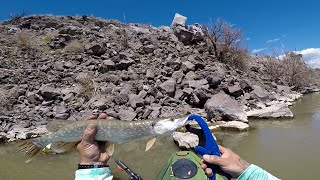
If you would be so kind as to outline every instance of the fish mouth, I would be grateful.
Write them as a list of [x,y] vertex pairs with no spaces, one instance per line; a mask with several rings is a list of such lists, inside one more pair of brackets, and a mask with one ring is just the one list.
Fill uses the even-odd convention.
[[153,127],[153,129],[156,134],[165,135],[169,135],[173,133],[176,129],[185,126],[187,123],[188,125],[188,117],[183,117],[181,118],[170,118],[163,120],[157,122]]
[[190,123],[189,119],[188,121],[188,116],[184,117],[183,117],[175,119],[174,122],[176,124],[176,128],[179,128],[184,126]]

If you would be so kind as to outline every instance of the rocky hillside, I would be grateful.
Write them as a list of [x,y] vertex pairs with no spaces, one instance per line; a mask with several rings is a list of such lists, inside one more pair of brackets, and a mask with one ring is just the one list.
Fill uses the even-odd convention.
[[250,58],[247,70],[243,71],[235,69],[226,64],[220,63],[213,55],[208,52],[205,38],[199,25],[185,25],[185,18],[177,15],[173,21],[171,27],[164,26],[156,27],[140,24],[125,24],[115,21],[83,16],[76,17],[64,16],[32,16],[15,18],[0,24],[0,136],[5,139],[21,139],[33,137],[46,131],[44,125],[53,119],[80,120],[93,113],[105,112],[114,118],[127,121],[207,112],[208,120],[219,121],[218,128],[234,127],[238,129],[248,129],[247,117],[293,117],[292,112],[288,108],[291,102],[300,97],[299,93],[292,91],[290,87],[276,84],[265,75],[265,69],[259,58]]

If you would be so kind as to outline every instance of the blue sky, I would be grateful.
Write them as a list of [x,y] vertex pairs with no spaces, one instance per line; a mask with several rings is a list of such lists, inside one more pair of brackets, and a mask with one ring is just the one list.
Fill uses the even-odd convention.
[[111,0],[59,0],[1,0],[0,5],[0,20],[8,19],[10,13],[19,13],[25,10],[32,14],[74,15],[92,15],[109,19],[116,19],[127,22],[149,23],[155,26],[166,25],[170,25],[174,15],[176,12],[188,17],[188,24],[196,23],[207,24],[209,19],[222,18],[239,28],[243,31],[246,40],[245,42],[251,52],[266,53],[274,52],[279,53],[279,49],[300,51],[310,48],[318,48],[320,40],[320,25],[319,21],[320,15],[320,1],[315,1],[306,0],[302,1],[292,0],[219,0],[221,1],[213,0],[194,1],[182,0]]

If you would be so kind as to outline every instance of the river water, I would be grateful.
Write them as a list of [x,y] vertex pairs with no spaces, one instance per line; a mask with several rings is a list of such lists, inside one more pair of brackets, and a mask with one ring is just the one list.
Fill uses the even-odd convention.
[[[251,128],[249,132],[241,133],[230,133],[221,132],[217,134],[218,139],[222,140],[223,145],[232,149],[249,162],[256,164],[282,179],[298,180],[305,179],[319,179],[317,174],[319,171],[320,156],[318,154],[320,151],[320,93],[315,93],[306,96],[295,103],[291,108],[296,118],[289,120],[251,120],[250,123]],[[25,165],[23,155],[19,153],[14,153],[8,146],[0,146],[0,180],[32,180],[41,179],[45,180],[68,179],[73,179],[76,166],[78,162],[78,156],[76,152],[59,155],[48,155],[40,157]],[[123,161],[134,170],[142,175],[147,180],[154,178],[163,164],[171,154],[178,150],[170,137],[165,138],[159,138],[153,148],[147,152],[144,152],[146,142],[136,142],[127,144],[118,144],[115,148],[115,153],[109,163],[117,179],[128,179],[126,174],[117,170],[114,162],[115,158]]]

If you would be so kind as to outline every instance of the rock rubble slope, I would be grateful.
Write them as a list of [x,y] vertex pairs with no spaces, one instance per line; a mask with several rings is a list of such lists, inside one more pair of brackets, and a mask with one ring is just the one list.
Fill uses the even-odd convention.
[[249,62],[248,71],[240,71],[217,61],[215,57],[208,52],[201,26],[197,24],[189,26],[185,24],[187,18],[177,14],[170,27],[166,26],[154,27],[150,25],[138,24],[124,24],[118,21],[108,20],[85,16],[28,16],[0,23],[0,136],[10,139],[23,139],[33,137],[46,132],[44,125],[53,119],[80,120],[93,113],[105,112],[114,118],[127,121],[200,113],[208,112],[208,118],[212,121],[232,121],[232,127],[236,127],[237,123],[233,121],[240,121],[240,129],[247,128],[247,116],[262,117],[292,117],[292,113],[288,107],[292,101],[300,97],[299,93],[291,91],[287,86],[280,87],[264,76],[264,67],[256,61]]

